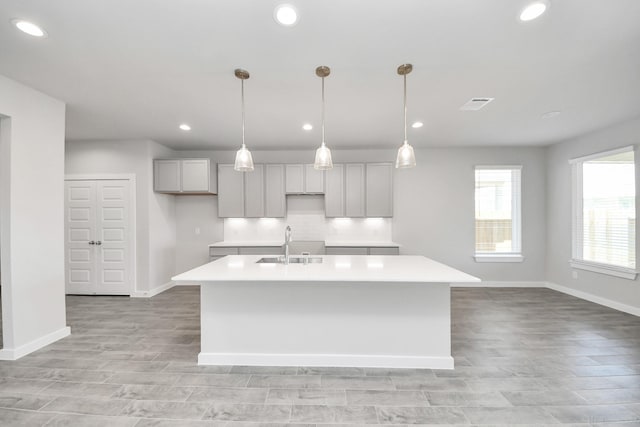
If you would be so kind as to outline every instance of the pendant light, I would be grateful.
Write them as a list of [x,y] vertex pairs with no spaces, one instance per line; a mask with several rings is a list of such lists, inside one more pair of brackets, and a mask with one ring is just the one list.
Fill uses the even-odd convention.
[[254,166],[251,153],[246,147],[245,142],[245,112],[244,89],[244,80],[248,79],[250,75],[248,71],[241,69],[237,69],[233,72],[237,78],[241,80],[241,94],[242,116],[242,147],[237,151],[234,166],[234,170],[243,172],[252,171],[254,170]]
[[407,84],[406,82],[407,76],[412,70],[412,64],[402,64],[397,69],[397,73],[403,76],[404,80],[404,142],[398,151],[396,162],[396,168],[411,168],[416,166],[415,154],[412,146],[408,143],[407,134]]
[[318,66],[315,71],[317,76],[322,77],[322,139],[321,146],[316,151],[314,166],[314,169],[319,170],[329,170],[333,168],[331,153],[330,149],[325,145],[325,105],[324,84],[324,80],[330,73],[330,68],[326,66]]

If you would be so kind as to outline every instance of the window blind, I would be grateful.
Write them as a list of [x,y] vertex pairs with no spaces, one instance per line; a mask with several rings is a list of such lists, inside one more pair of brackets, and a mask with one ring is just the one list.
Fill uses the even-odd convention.
[[521,226],[520,222],[521,190],[521,166],[477,166],[475,170],[475,210],[476,254],[515,254],[521,252]]
[[581,260],[629,268],[636,268],[635,235],[635,166],[633,149],[629,149],[621,152],[605,153],[598,157],[591,156],[587,159],[573,163],[575,183],[574,185],[576,206],[574,214],[574,258]]

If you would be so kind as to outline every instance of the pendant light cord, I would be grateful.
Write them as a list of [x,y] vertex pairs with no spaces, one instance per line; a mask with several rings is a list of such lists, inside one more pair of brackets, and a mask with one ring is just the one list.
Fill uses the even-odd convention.
[[241,79],[241,94],[242,114],[242,148],[245,148],[245,110],[244,89],[244,79]]
[[405,73],[404,76],[404,126],[404,142],[406,145],[407,141],[407,77]]
[[322,77],[322,145],[325,145],[325,94],[324,85],[325,77]]

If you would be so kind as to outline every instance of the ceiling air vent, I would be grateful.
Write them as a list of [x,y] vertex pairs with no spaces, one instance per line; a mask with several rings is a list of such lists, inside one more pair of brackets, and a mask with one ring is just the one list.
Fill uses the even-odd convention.
[[461,105],[460,110],[465,111],[476,111],[481,109],[493,100],[495,99],[493,98],[473,98],[470,100],[462,106]]

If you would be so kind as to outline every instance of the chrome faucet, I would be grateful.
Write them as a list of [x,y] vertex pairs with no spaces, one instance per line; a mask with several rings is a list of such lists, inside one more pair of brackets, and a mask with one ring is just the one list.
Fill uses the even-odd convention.
[[285,230],[285,247],[284,264],[289,264],[290,255],[289,244],[291,240],[291,236],[292,230],[290,226],[288,225]]

